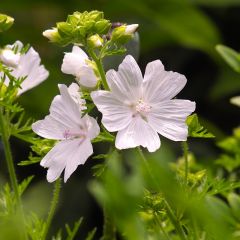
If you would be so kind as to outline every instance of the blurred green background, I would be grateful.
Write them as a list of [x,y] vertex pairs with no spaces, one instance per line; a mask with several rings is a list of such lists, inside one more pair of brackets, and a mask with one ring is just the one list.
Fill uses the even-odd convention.
[[[74,80],[71,76],[62,74],[60,69],[64,52],[71,48],[60,48],[49,43],[42,35],[43,31],[54,26],[56,22],[65,20],[67,15],[74,11],[101,10],[105,12],[105,17],[113,22],[134,23],[139,23],[140,51],[136,52],[138,48],[136,41],[132,43],[136,56],[139,56],[139,63],[143,72],[147,63],[156,59],[161,59],[167,70],[172,70],[186,75],[188,82],[184,90],[179,94],[179,98],[184,98],[196,101],[197,105],[197,112],[205,124],[219,139],[226,134],[231,134],[232,129],[239,124],[239,109],[229,103],[229,98],[240,94],[240,77],[229,68],[215,50],[215,45],[221,43],[230,46],[236,50],[240,49],[240,0],[106,0],[70,0],[66,1],[54,0],[11,0],[7,1],[1,0],[0,5],[0,12],[7,14],[15,18],[15,25],[5,34],[0,35],[0,44],[4,45],[19,40],[25,43],[29,43],[39,52],[43,63],[50,72],[50,78],[38,87],[20,97],[20,102],[26,109],[29,116],[39,119],[46,115],[53,97],[58,93],[57,84],[62,83],[69,84]],[[55,230],[61,226],[67,221],[71,223],[81,216],[85,217],[82,233],[96,226],[100,226],[102,219],[101,213],[92,197],[88,192],[86,184],[91,175],[90,169],[94,161],[90,159],[85,166],[81,166],[64,186],[62,192],[60,205],[54,221]],[[26,167],[18,167],[18,173],[20,180],[28,175],[35,174],[36,178],[26,197],[29,208],[33,209],[44,215],[49,205],[51,185],[46,183],[44,178],[46,171],[37,165]],[[190,146],[200,157],[204,154],[204,161],[218,153],[212,141],[204,144],[194,141]],[[174,159],[174,154],[179,154],[180,148],[176,143],[164,140],[159,154],[170,159]],[[27,158],[29,147],[13,139],[14,154],[17,162]],[[101,145],[97,145],[95,150],[100,153],[106,149]],[[97,236],[102,232],[99,228]],[[2,175],[4,179],[8,174]],[[169,153],[172,148],[174,153]]]

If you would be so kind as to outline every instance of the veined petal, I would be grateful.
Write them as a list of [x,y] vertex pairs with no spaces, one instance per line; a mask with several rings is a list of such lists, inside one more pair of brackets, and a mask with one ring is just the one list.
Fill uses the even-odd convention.
[[47,154],[42,160],[40,163],[40,165],[46,168],[48,168],[47,177],[48,182],[52,182],[59,178],[62,172],[66,166],[66,159],[70,158],[70,156],[75,150],[76,152],[76,143],[75,145],[76,140],[65,140],[67,141],[62,141],[56,144]]
[[98,136],[99,132],[100,132],[100,128],[96,120],[97,119],[95,119],[87,114],[81,119],[82,121],[83,122],[84,122],[87,127],[88,131],[88,138],[91,140]]
[[46,116],[44,120],[38,121],[31,126],[34,132],[41,136],[49,139],[53,139],[60,140],[65,139],[64,134],[65,131],[71,129],[78,129],[84,124],[81,119],[81,113],[79,107],[69,94],[68,89],[64,84],[60,85],[59,83],[59,88],[61,95],[57,95],[52,102],[50,109],[50,115]]
[[66,182],[70,176],[76,169],[79,164],[84,164],[87,159],[93,152],[91,143],[89,139],[75,139],[73,140],[68,140],[62,141],[56,144],[48,153],[43,159],[40,164],[44,167],[48,168],[47,177],[48,182],[52,182],[59,178],[65,167],[65,172],[64,181]]
[[85,60],[86,59],[88,59],[88,55],[79,47],[77,46],[73,46],[72,51],[72,53],[79,55],[81,58]]
[[162,63],[160,60],[156,60],[147,64],[147,65],[144,77],[143,84],[144,97],[146,101],[153,103],[157,103],[161,101],[169,100],[176,96],[184,87],[187,81],[187,80],[184,75],[180,74],[176,72],[169,71],[165,71]]
[[190,101],[188,100],[175,99],[163,102],[158,105],[153,106],[147,118],[149,125],[160,134],[172,140],[177,141],[186,141],[188,134],[188,129],[186,123],[185,123],[187,116],[191,114],[195,109],[195,102]]
[[153,152],[157,150],[160,146],[160,139],[156,131],[151,128],[145,120],[144,121],[141,117],[137,117],[132,120],[132,121],[127,128],[121,130],[117,133],[116,140],[115,144],[116,148],[121,149],[133,148],[138,146],[142,146],[147,148],[149,152]]
[[80,85],[81,85],[88,88],[94,88],[97,84],[98,80],[91,66],[90,66],[86,64],[81,66],[80,65],[79,71],[76,76],[76,78]]
[[108,84],[110,88],[113,93],[119,100],[123,100],[126,101],[127,99],[131,101],[135,101],[139,99],[141,97],[142,91],[142,83],[143,79],[140,68],[133,57],[129,55],[128,54],[120,65],[119,64],[118,72],[117,72],[113,70],[109,70],[106,75]]
[[38,85],[45,80],[46,80],[49,75],[49,73],[42,64],[41,66],[40,64],[41,60],[39,54],[31,47],[26,54],[21,55],[21,57],[18,65],[16,68],[15,67],[11,73],[13,76],[17,78],[22,77],[26,77],[26,78],[21,85],[21,89],[19,89],[18,95],[19,95],[28,90]]
[[77,169],[78,165],[83,164],[84,164],[89,157],[90,156],[93,154],[93,148],[89,138],[88,140],[88,138],[81,142],[74,140],[75,141],[74,144],[76,144],[74,151],[71,156],[68,157],[68,161],[66,162],[66,166],[64,176],[64,182],[66,182],[73,172]]
[[120,101],[114,97],[114,93],[108,92],[110,91],[104,91],[101,90],[97,91],[93,91],[91,94],[92,99],[100,112],[101,112],[103,116],[102,121],[103,125],[105,126],[107,130],[112,132],[120,130],[127,127],[131,121],[132,119],[132,114],[129,108],[129,107],[126,106]]
[[68,91],[70,95],[77,104],[78,104],[80,111],[87,109],[86,104],[85,98],[84,100],[82,97],[82,93],[81,93],[79,85],[75,83],[73,83],[68,87]]

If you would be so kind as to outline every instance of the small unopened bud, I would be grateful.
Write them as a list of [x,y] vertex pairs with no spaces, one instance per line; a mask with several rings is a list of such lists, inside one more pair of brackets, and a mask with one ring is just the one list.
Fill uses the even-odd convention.
[[6,31],[7,30],[12,26],[14,22],[14,18],[11,17],[4,14],[0,14],[0,32]]
[[0,59],[6,66],[11,67],[17,67],[19,63],[21,55],[19,54],[21,53],[14,53],[14,51],[10,49],[3,49],[0,53]]
[[230,100],[231,103],[239,107],[240,107],[240,96],[235,96],[237,97],[232,97]]
[[127,43],[133,36],[133,35],[136,31],[138,27],[138,24],[132,24],[130,25],[122,25],[113,29],[111,36],[112,41],[117,42],[123,44]]
[[98,48],[102,46],[103,44],[103,39],[97,34],[95,34],[88,38],[88,43],[89,47],[94,48]]
[[54,29],[50,29],[46,30],[42,33],[44,37],[48,38],[51,42],[57,42],[59,38],[59,34],[57,28],[52,28]]
[[129,24],[131,25],[127,25],[125,29],[125,34],[131,35],[129,34],[134,34],[138,28],[139,25],[137,24]]

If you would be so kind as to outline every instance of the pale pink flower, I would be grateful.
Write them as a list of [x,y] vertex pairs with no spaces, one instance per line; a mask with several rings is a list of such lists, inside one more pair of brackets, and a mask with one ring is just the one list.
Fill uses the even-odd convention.
[[93,148],[91,142],[91,140],[99,134],[100,130],[98,125],[95,119],[87,115],[87,114],[83,116],[80,105],[76,99],[77,92],[76,84],[67,89],[67,85],[59,85],[60,94],[55,97],[50,107],[50,114],[42,120],[35,122],[32,126],[33,131],[44,138],[58,140],[59,141],[47,154],[41,161],[41,166],[48,168],[47,175],[47,180],[51,182],[55,181],[61,174],[65,168],[64,179],[65,182],[80,164],[84,164],[88,157],[93,154]]
[[[22,82],[21,87],[18,91],[18,95],[19,95],[43,82],[45,80],[46,80],[49,74],[43,65],[40,64],[41,60],[38,53],[31,47],[26,53],[21,54],[21,52],[23,45],[20,41],[16,41],[13,45],[8,45],[1,51],[0,56],[0,60],[7,66],[12,70],[10,74],[16,78],[20,78],[26,77],[24,81]],[[10,80],[6,77],[4,84],[8,85]],[[2,77],[4,73],[0,72],[0,77]],[[15,52],[14,50],[17,46],[17,51]]]
[[173,99],[183,88],[187,82],[186,77],[178,73],[165,71],[162,62],[158,60],[148,63],[144,77],[143,77],[139,67],[133,57],[128,55],[120,65],[118,71],[113,70],[109,70],[106,75],[110,91],[101,90],[92,92],[91,96],[98,109],[103,114],[102,122],[106,129],[111,132],[117,131],[115,146],[119,149],[133,148],[137,146],[142,146],[147,148],[151,152],[156,151],[160,146],[160,140],[158,133],[165,137],[175,141],[186,141],[188,134],[188,129],[185,121],[187,116],[191,114],[195,109],[195,102],[187,100]]
[[73,52],[69,52],[65,53],[65,54],[61,68],[62,72],[68,74],[75,76],[77,82],[82,86],[88,88],[93,88],[97,85],[98,79],[94,71],[94,63],[90,61],[90,60],[87,55],[81,48],[77,46],[73,46],[72,51]]

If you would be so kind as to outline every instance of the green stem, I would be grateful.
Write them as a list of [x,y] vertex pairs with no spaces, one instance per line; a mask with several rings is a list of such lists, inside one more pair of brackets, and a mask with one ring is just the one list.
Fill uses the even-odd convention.
[[164,229],[158,216],[157,213],[154,213],[154,214],[156,221],[160,228],[162,232],[167,240],[171,240],[168,234]]
[[[187,240],[187,239],[181,225],[178,220],[170,206],[166,200],[165,198],[165,202],[167,213],[167,214],[170,220],[174,226],[179,235],[181,239],[182,240]],[[137,150],[141,158],[145,164],[146,167],[150,176],[156,185],[157,186],[158,186],[157,182],[151,172],[148,162],[143,153],[140,147],[137,147]]]
[[88,49],[88,52],[90,56],[95,62],[97,66],[101,79],[104,89],[109,91],[110,90],[107,82],[105,73],[102,61],[102,59],[97,57],[95,53],[92,49]]
[[182,142],[182,144],[184,157],[185,169],[185,183],[187,186],[188,180],[188,173],[189,169],[188,164],[188,145],[186,141]]
[[103,208],[104,219],[103,236],[102,235],[101,240],[116,240],[116,228],[114,224],[113,223],[112,218],[110,218],[106,209],[106,207]]
[[48,232],[52,222],[52,220],[54,216],[59,199],[61,184],[61,178],[57,179],[54,185],[53,196],[51,203],[50,209],[48,215],[45,228],[43,233],[42,238],[44,240],[47,238]]
[[0,127],[1,137],[4,149],[5,157],[10,178],[12,189],[13,189],[17,204],[17,207],[20,214],[20,216],[23,222],[23,231],[24,239],[28,239],[27,233],[25,227],[25,220],[23,208],[20,195],[16,173],[15,171],[13,159],[10,146],[9,140],[10,136],[9,132],[9,128],[4,117],[4,112],[3,108],[0,108]]
[[182,228],[182,227],[179,222],[170,206],[166,200],[164,200],[167,213],[168,216],[170,220],[174,226],[179,235],[179,236],[181,239],[182,240],[187,240],[186,236]]

